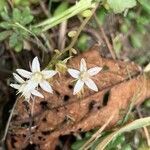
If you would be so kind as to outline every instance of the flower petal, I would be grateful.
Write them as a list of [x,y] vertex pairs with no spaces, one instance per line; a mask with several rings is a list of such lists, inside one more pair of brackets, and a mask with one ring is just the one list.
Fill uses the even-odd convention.
[[98,89],[96,85],[93,80],[89,79],[88,79],[84,81],[85,83],[88,87],[89,88],[92,90],[96,91],[97,93]]
[[24,92],[20,95],[23,96],[24,96],[26,101],[29,101],[31,97],[31,92],[27,93]]
[[81,92],[82,87],[83,89],[84,83],[83,81],[79,79],[76,83],[74,88],[73,95],[77,94],[80,90]]
[[31,93],[32,94],[35,96],[39,97],[44,98],[44,97],[41,93],[36,90],[32,90]]
[[43,81],[40,83],[40,87],[45,91],[51,93],[53,93],[52,87],[50,85],[47,81]]
[[28,79],[29,78],[31,77],[32,73],[26,70],[22,69],[16,69],[17,73],[23,77]]
[[80,62],[80,72],[84,72],[88,70],[87,69],[85,59],[82,58]]
[[23,86],[22,89],[23,92],[28,93],[33,90],[38,86],[38,83],[36,82],[31,81],[33,80],[29,80],[25,83],[27,84]]
[[11,87],[18,90],[20,87],[20,85],[18,84],[10,84]]
[[58,71],[50,70],[43,70],[42,73],[43,74],[45,79],[48,79],[54,76],[57,72]]
[[40,64],[38,58],[39,57],[35,57],[32,62],[31,70],[32,72],[36,72],[40,71]]
[[72,69],[68,69],[68,73],[74,78],[79,78],[80,72],[78,70]]
[[14,73],[13,74],[13,75],[15,79],[18,83],[24,83],[25,82],[18,74]]
[[102,67],[95,67],[91,68],[87,71],[90,76],[92,76],[98,74],[102,69]]

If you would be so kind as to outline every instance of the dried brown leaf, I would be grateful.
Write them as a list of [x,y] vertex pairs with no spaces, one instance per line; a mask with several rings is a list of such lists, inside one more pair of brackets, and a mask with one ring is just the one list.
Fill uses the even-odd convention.
[[[107,128],[117,125],[116,124],[125,114],[121,113],[122,109],[126,112],[130,103],[134,100],[134,105],[137,105],[143,102],[145,98],[150,97],[150,80],[143,75],[141,75],[141,71],[140,67],[133,63],[129,62],[125,62],[117,60],[113,60],[101,57],[96,47],[94,47],[87,52],[80,55],[72,59],[68,64],[69,67],[74,68],[79,68],[79,65],[81,58],[85,58],[88,68],[92,67],[97,66],[103,67],[103,71],[95,76],[93,78],[99,89],[99,92],[96,93],[86,88],[84,93],[81,98],[77,97],[72,94],[73,86],[72,78],[67,74],[61,75],[60,77],[58,76],[53,80],[53,84],[54,94],[43,93],[45,97],[44,100],[39,98],[35,98],[35,103],[33,117],[29,115],[30,106],[24,102],[22,98],[18,98],[18,103],[16,109],[15,114],[12,119],[7,137],[7,145],[9,150],[18,149],[22,149],[28,146],[32,142],[37,149],[44,150],[53,150],[57,141],[59,136],[73,133],[80,132],[88,131],[96,127],[100,127],[106,123],[108,118],[115,112],[115,117],[109,124]],[[28,127],[32,120],[32,124],[31,129]]]

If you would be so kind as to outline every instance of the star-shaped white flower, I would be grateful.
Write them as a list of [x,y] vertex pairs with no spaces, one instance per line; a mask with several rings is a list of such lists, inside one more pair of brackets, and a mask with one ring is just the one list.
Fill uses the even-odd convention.
[[31,68],[31,72],[23,69],[16,69],[17,73],[23,77],[30,80],[30,84],[32,84],[36,87],[38,87],[39,84],[41,88],[45,91],[51,93],[53,93],[52,87],[51,86],[47,80],[53,77],[57,72],[58,71],[50,70],[42,70],[41,72],[40,68],[40,64],[39,61],[37,57],[35,57],[32,62]]
[[88,71],[87,68],[85,60],[82,57],[80,64],[80,70],[72,69],[68,69],[69,74],[74,78],[78,80],[77,81],[74,88],[73,95],[74,95],[80,92],[82,89],[84,85],[84,84],[90,89],[94,91],[98,91],[98,89],[96,85],[92,79],[90,79],[90,77],[95,75],[99,73],[102,69],[102,67],[96,67],[98,66],[89,69]]
[[39,92],[35,89],[36,87],[36,85],[31,83],[30,80],[26,81],[23,80],[18,74],[14,73],[13,74],[14,78],[15,78],[18,83],[19,84],[10,84],[10,86],[18,90],[18,94],[21,93],[23,94],[21,95],[25,97],[25,100],[29,101],[32,96],[32,95],[37,96],[43,98],[45,97]]

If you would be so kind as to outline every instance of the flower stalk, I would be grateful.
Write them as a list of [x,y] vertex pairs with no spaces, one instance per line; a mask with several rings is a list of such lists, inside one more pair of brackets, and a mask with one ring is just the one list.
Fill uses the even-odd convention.
[[57,16],[52,18],[50,18],[34,26],[36,28],[42,28],[41,32],[42,31],[43,32],[48,30],[60,23],[78,14],[87,9],[92,8],[94,7],[96,3],[94,2],[92,1],[94,0],[80,0],[80,1],[76,3],[76,4],[65,11]]

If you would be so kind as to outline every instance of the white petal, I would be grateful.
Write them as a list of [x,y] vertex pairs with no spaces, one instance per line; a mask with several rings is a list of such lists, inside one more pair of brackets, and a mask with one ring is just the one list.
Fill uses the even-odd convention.
[[40,64],[38,58],[39,57],[35,57],[32,62],[31,70],[32,72],[36,72],[40,71]]
[[53,91],[50,85],[47,81],[43,81],[40,83],[40,87],[45,91],[51,93],[53,93]]
[[80,90],[81,92],[82,87],[83,89],[84,83],[82,80],[78,80],[76,84],[75,85],[73,93],[73,95],[77,94]]
[[84,81],[85,83],[88,87],[89,88],[95,91],[98,91],[98,89],[96,85],[93,80],[89,79],[88,79]]
[[87,71],[90,76],[92,76],[98,74],[102,69],[102,67],[95,67],[91,68]]
[[44,98],[44,97],[41,93],[36,90],[32,90],[31,93],[32,94],[35,96],[39,97]]
[[31,92],[25,93],[26,92],[22,93],[22,96],[26,97],[25,98],[25,100],[30,100],[31,96]]
[[35,89],[38,85],[38,83],[31,81],[33,80],[28,80],[25,86],[23,87],[23,91],[27,93]]
[[20,87],[20,85],[18,84],[10,84],[11,87],[15,89],[19,89]]
[[68,69],[68,73],[74,78],[79,78],[80,72],[78,70],[72,69]]
[[13,74],[13,75],[15,79],[18,83],[24,83],[25,82],[18,74],[14,73]]
[[48,79],[54,76],[57,72],[58,71],[50,70],[43,70],[42,73],[43,74],[45,79]]
[[88,71],[87,70],[85,59],[82,58],[80,62],[80,72]]
[[23,77],[28,79],[29,78],[30,78],[32,73],[23,69],[16,69],[16,70],[20,76],[21,75]]

